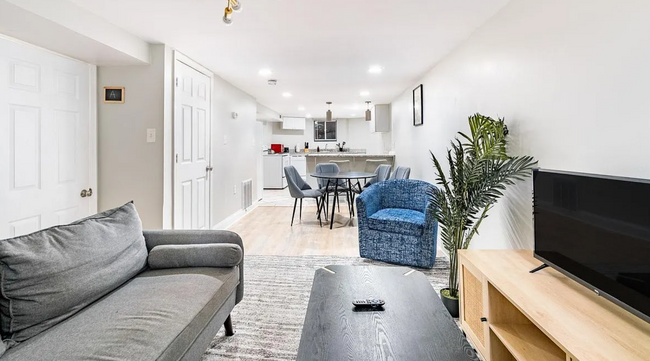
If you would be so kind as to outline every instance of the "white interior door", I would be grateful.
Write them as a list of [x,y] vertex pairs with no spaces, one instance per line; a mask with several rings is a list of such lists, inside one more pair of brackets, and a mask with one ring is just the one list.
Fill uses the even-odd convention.
[[176,59],[175,64],[175,70],[176,84],[174,96],[174,146],[175,152],[174,213],[174,229],[210,229],[210,178],[211,104],[211,77],[189,65],[181,59]]
[[90,171],[96,167],[96,159],[92,159],[91,147],[95,145],[90,136],[91,121],[90,104],[90,82],[91,66],[29,45],[12,41],[0,37],[0,239],[21,235],[59,224],[65,224],[86,216],[96,208],[96,195],[81,198],[81,191],[91,187]]

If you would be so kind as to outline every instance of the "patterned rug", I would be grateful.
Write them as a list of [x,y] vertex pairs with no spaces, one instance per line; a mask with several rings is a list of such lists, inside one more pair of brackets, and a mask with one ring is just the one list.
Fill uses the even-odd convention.
[[[236,333],[234,337],[225,337],[221,329],[202,358],[203,361],[229,360],[295,360],[298,348],[315,270],[328,265],[374,265],[391,266],[384,263],[359,258],[345,257],[316,256],[283,257],[273,256],[245,256],[245,295],[243,301],[232,311],[232,319]],[[429,270],[421,270],[427,277],[436,291],[446,286],[449,264],[445,258],[439,257],[433,269]]]

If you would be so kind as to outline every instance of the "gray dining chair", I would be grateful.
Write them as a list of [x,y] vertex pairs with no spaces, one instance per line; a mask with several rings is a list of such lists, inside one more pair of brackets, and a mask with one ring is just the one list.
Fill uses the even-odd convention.
[[410,167],[406,167],[398,166],[391,175],[389,179],[409,179],[411,170]]
[[[349,190],[346,180],[342,179],[329,179],[329,188],[326,189],[328,183],[328,179],[317,178],[319,179],[317,181],[319,186],[319,190],[325,194],[325,203],[327,208],[329,204],[329,195],[332,194],[336,199],[336,200],[339,205],[339,213],[340,211],[339,193],[340,194],[345,192],[348,206],[351,213],[351,206]],[[316,173],[339,173],[341,168],[335,163],[321,163],[317,164],[315,169]],[[335,182],[338,182],[337,191],[335,195]]]
[[[286,166],[284,169],[291,197],[295,199],[291,222],[291,226],[293,225],[297,203],[300,199],[300,220],[301,220],[303,200],[305,198],[312,198],[316,199],[317,209],[320,210],[320,199],[323,195],[323,191],[313,189],[306,183],[294,166]],[[320,226],[322,227],[322,222],[319,212],[318,218]]]
[[375,171],[375,177],[371,178],[365,185],[364,188],[366,188],[372,185],[373,184],[387,180],[390,178],[391,171],[392,167],[391,166],[386,164],[381,164],[383,165],[379,165]]

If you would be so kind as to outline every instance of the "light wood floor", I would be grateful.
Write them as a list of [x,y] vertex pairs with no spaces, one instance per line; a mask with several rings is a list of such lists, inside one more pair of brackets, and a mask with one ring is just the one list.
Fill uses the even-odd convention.
[[293,228],[290,224],[293,207],[283,206],[259,206],[228,229],[239,234],[243,240],[246,255],[285,255],[289,256],[304,255],[320,255],[359,256],[358,243],[358,227],[346,225],[349,221],[347,207],[341,207],[341,213],[337,213],[334,229],[330,231],[329,224],[324,222],[321,228],[316,217],[316,206],[303,206],[302,223],[299,219],[297,209]]

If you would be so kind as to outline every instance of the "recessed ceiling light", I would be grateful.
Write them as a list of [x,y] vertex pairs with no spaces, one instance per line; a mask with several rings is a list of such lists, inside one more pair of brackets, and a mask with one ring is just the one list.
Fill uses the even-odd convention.
[[300,111],[304,111],[305,109],[305,107],[303,106],[299,106],[298,109]]
[[349,116],[355,117],[356,115],[357,114],[352,114]]
[[267,68],[266,68],[259,70],[258,74],[261,76],[269,76],[273,74],[272,70]]
[[283,94],[282,92],[282,96],[286,98],[288,98],[292,96],[292,94],[288,92],[284,92]]
[[312,115],[310,114],[306,114],[305,117],[308,118],[312,118]]
[[369,91],[361,91],[360,94],[360,96],[368,96],[370,95]]
[[378,74],[382,72],[383,70],[383,68],[379,65],[371,65],[368,70],[369,73],[374,74]]

